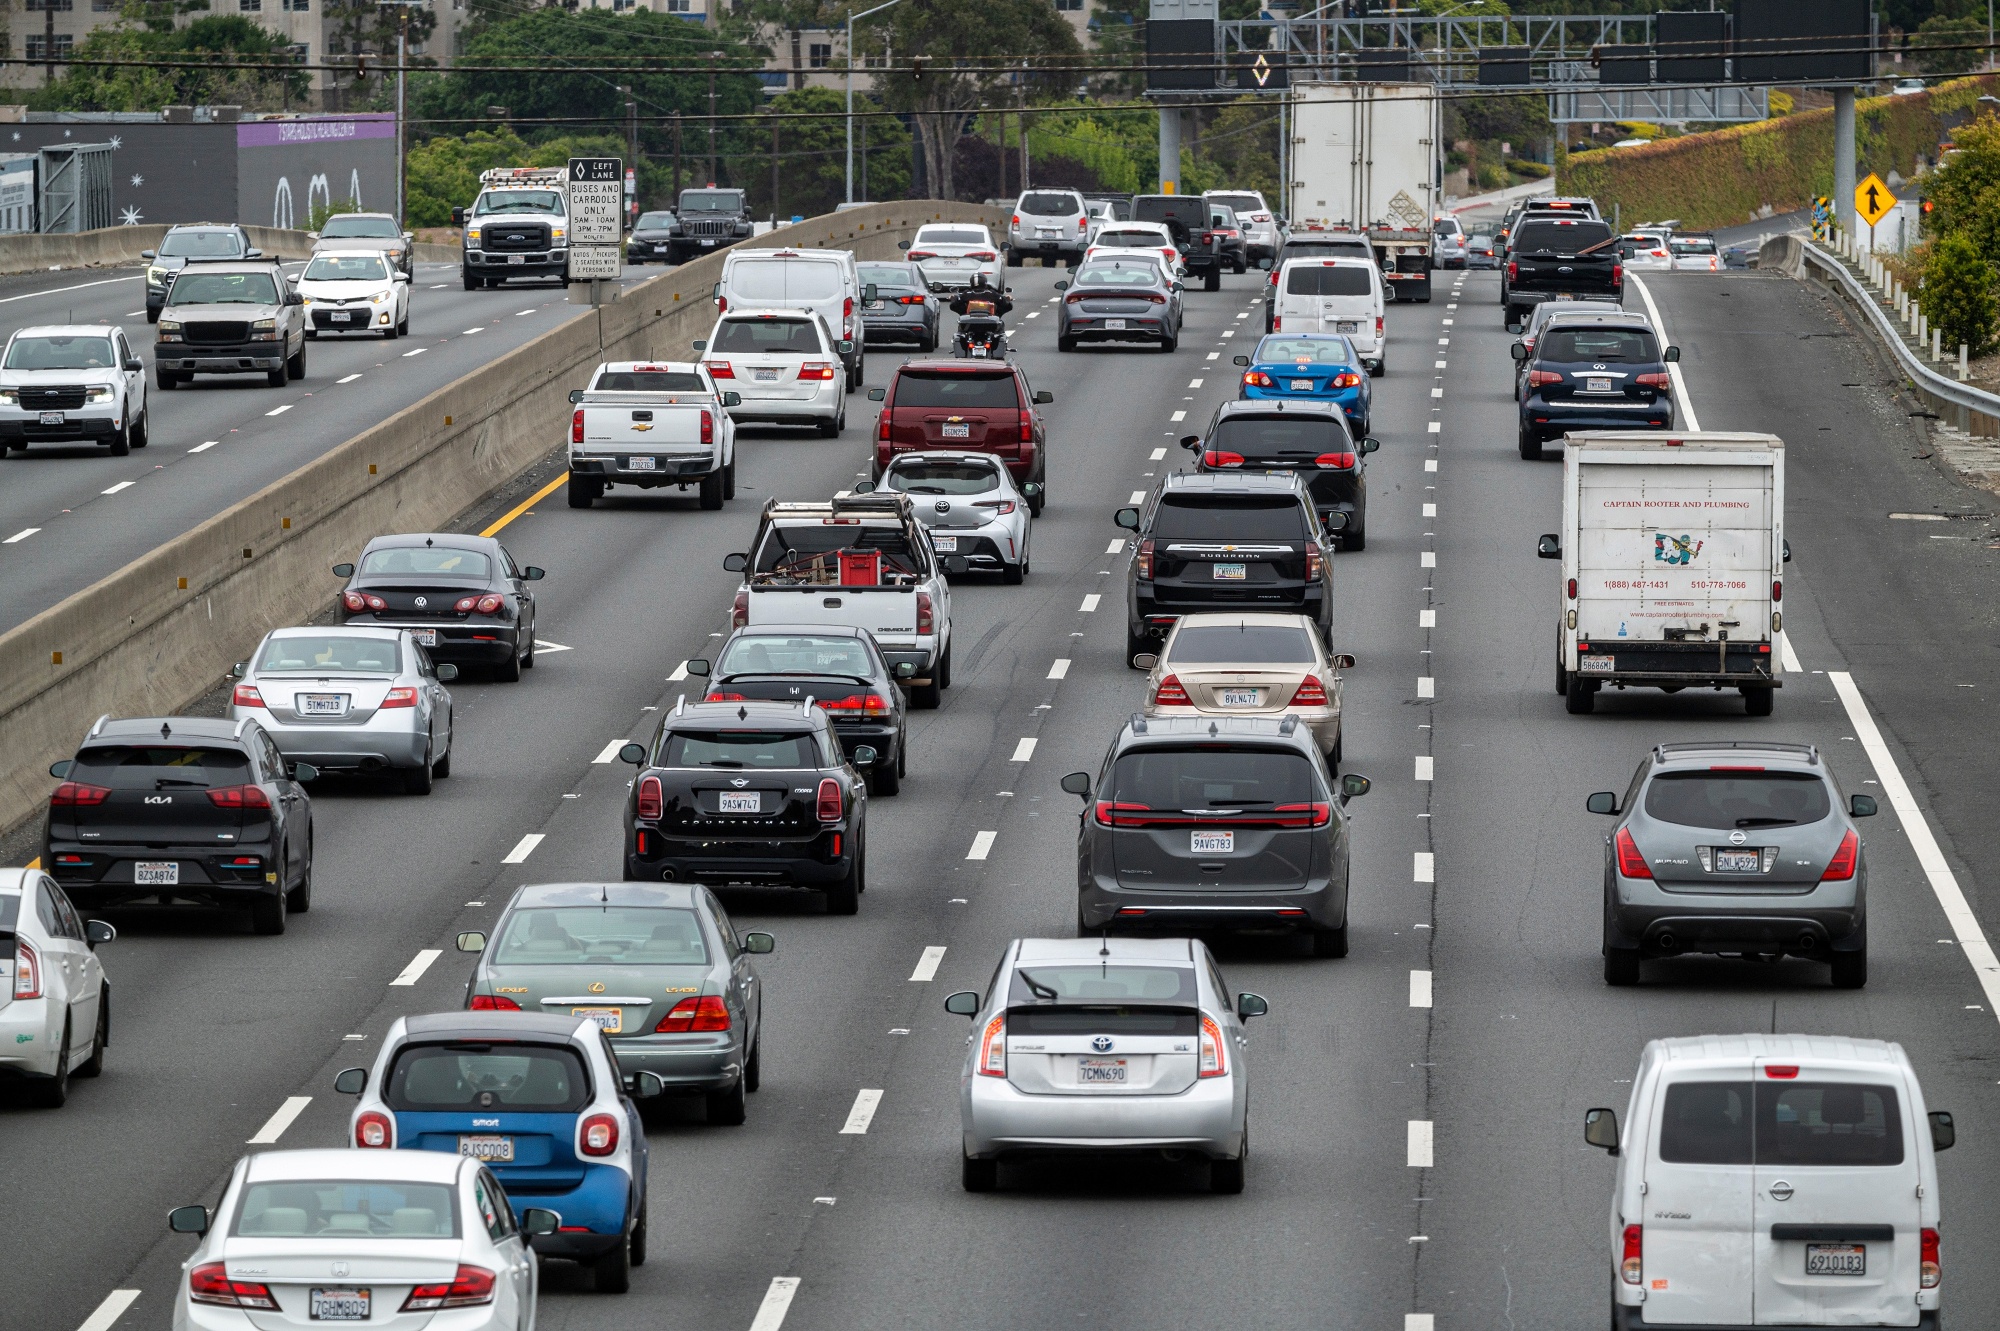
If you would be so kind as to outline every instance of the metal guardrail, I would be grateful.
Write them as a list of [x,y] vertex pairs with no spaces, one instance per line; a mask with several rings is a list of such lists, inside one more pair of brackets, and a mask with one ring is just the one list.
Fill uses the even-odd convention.
[[1928,393],[1961,408],[2000,420],[2000,396],[1980,390],[1938,373],[1925,364],[1904,340],[1903,335],[1871,291],[1864,285],[1838,256],[1810,242],[1802,242],[1802,251],[1805,258],[1831,273],[1869,314],[1876,330],[1889,345],[1901,367]]

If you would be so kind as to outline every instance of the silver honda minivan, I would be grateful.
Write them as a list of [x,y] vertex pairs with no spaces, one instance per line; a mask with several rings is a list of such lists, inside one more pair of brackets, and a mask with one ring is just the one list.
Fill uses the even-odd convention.
[[1021,266],[1027,257],[1040,255],[1044,266],[1066,266],[1080,261],[1090,239],[1090,220],[1082,194],[1070,189],[1029,189],[1020,195],[1011,213],[1005,244],[1008,266]]

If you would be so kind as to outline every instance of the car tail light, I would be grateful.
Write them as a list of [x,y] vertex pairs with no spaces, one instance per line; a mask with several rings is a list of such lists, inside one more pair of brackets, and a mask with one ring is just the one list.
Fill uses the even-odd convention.
[[211,803],[217,807],[226,809],[267,810],[272,807],[269,796],[260,785],[246,784],[212,789],[206,792]]
[[1567,579],[1567,599],[1576,601],[1578,592],[1578,582],[1576,578]]
[[1243,373],[1242,380],[1244,385],[1268,388],[1273,387],[1273,381],[1270,375],[1262,371],[1250,370]]
[[1276,286],[1278,279],[1278,270],[1274,267],[1270,272],[1267,284],[1274,287]]
[[1022,409],[1018,414],[1018,442],[1023,445],[1031,445],[1034,441],[1034,417],[1032,412]]
[[1615,839],[1615,849],[1618,871],[1623,876],[1629,878],[1652,879],[1654,875],[1627,828],[1620,827]]
[[1274,332],[1283,331],[1283,316],[1274,316],[1272,326]]
[[1941,1282],[1941,1238],[1938,1230],[1926,1227],[1920,1230],[1920,1287],[1926,1289],[1937,1288]]
[[1077,228],[1080,232],[1087,231],[1088,218],[1086,216],[1077,218]]
[[[1518,263],[1514,261],[1509,261],[1507,268],[1507,276],[1509,283],[1518,279]],[[1617,271],[1614,266],[1614,273]]]
[[385,600],[381,597],[373,594],[353,591],[345,591],[342,598],[344,609],[351,613],[359,613],[371,610],[379,612],[386,611],[388,607]]
[[461,597],[454,605],[454,611],[458,613],[467,613],[494,614],[501,610],[505,603],[504,597],[498,594]]
[[891,443],[892,433],[891,408],[885,407],[878,415],[877,440],[883,444]]
[[1536,369],[1529,372],[1527,379],[1529,387],[1534,388],[1562,382],[1565,376],[1560,372]]
[[1145,824],[1151,811],[1148,805],[1100,800],[1095,803],[1094,810],[1096,821],[1103,826],[1137,826]]
[[835,376],[833,365],[826,363],[808,362],[801,365],[798,376],[800,380],[808,380],[831,381]]
[[1274,806],[1273,813],[1277,815],[1293,815],[1289,817],[1279,817],[1274,820],[1274,825],[1282,827],[1325,827],[1332,819],[1332,805],[1324,802],[1309,802]]
[[1385,317],[1378,316],[1375,321],[1375,333],[1378,340],[1384,335],[1385,325]]
[[1666,373],[1643,373],[1636,376],[1635,383],[1641,387],[1649,387],[1664,392],[1671,392],[1671,376]]
[[[855,712],[871,717],[887,716],[890,711],[888,702],[879,694],[871,693],[832,700],[819,700],[817,705],[829,712]],[[712,696],[709,701],[725,701],[734,699],[718,699]]]
[[1175,675],[1169,674],[1160,683],[1153,696],[1152,701],[1159,705],[1192,706],[1192,700],[1182,684]]
[[1306,563],[1305,576],[1308,581],[1315,580],[1322,576],[1324,556],[1317,542],[1307,541],[1305,549],[1305,559]]
[[1246,460],[1243,455],[1230,451],[1208,450],[1203,453],[1203,465],[1213,467],[1239,467],[1244,465]]
[[640,819],[657,820],[663,816],[663,789],[660,779],[656,776],[647,776],[642,778],[637,789],[636,804],[636,814]]
[[719,312],[727,312],[728,306],[727,297],[717,296],[715,302]]
[[1641,1225],[1634,1224],[1625,1227],[1623,1234],[1621,1277],[1625,1283],[1636,1286],[1642,1282],[1643,1270],[1643,1231]]
[[400,1311],[409,1312],[482,1305],[493,1302],[497,1280],[493,1272],[474,1266],[460,1263],[451,1283],[420,1284],[413,1287]]
[[1136,557],[1136,573],[1139,578],[1150,580],[1153,576],[1154,552],[1154,540],[1148,539],[1140,542]]
[[853,313],[854,305],[854,301],[852,297],[846,297],[843,303],[843,318],[851,320]]
[[1291,700],[1291,705],[1302,706],[1324,707],[1330,703],[1322,681],[1314,674],[1307,674],[1297,688]]
[[726,1003],[722,997],[713,994],[699,997],[690,996],[681,999],[656,1025],[655,1033],[721,1032],[731,1030],[731,1017]]
[[472,996],[468,1004],[468,1011],[521,1011],[520,1004],[513,999],[503,996],[480,994]]
[[714,424],[712,413],[704,408],[700,414],[700,441],[703,446],[713,446]]
[[979,261],[994,261],[997,257],[997,253],[990,251],[970,251],[964,256]]
[[932,634],[935,628],[933,600],[929,592],[919,588],[917,592],[917,634],[922,635]]
[[[1614,263],[1612,271],[1612,280],[1615,287],[1622,285],[1622,279],[1623,275],[1622,264]],[[1656,254],[1661,253],[1656,251]]]
[[1010,225],[1015,228],[1019,228],[1021,225],[1020,215],[1016,214],[1011,217]]
[[388,1149],[394,1147],[394,1125],[388,1116],[378,1111],[362,1112],[356,1119],[354,1126],[354,1139],[356,1147],[367,1149]]
[[817,794],[817,815],[820,822],[827,823],[839,822],[844,810],[844,799],[839,780],[827,776],[819,784]]
[[378,710],[385,710],[401,708],[414,708],[417,704],[417,691],[415,687],[404,686],[392,688],[388,691]]
[[894,298],[897,303],[903,305],[922,305],[926,303],[926,298],[921,295],[906,295]]
[[198,1265],[189,1273],[189,1295],[192,1302],[205,1304],[276,1311],[280,1308],[265,1283],[231,1280],[222,1262]]
[[1772,587],[1772,600],[1775,602],[1782,602],[1782,580],[1773,580]]
[[937,257],[934,252],[915,250],[914,249],[907,252],[907,257],[911,260],[920,260],[931,259]]
[[1821,876],[1821,881],[1844,881],[1852,879],[1855,875],[1859,844],[1857,834],[1850,829],[1844,834],[1839,846]]
[[1333,452],[1319,455],[1315,460],[1315,466],[1326,469],[1350,469],[1356,465],[1357,455],[1352,452]]
[[585,440],[584,426],[585,410],[580,407],[573,412],[571,427],[571,443],[576,444],[582,444]]
[[980,1075],[1004,1078],[1007,1074],[1007,1064],[1005,1042],[1005,1018],[1003,1014],[994,1017],[988,1022],[983,1032],[977,1068]]
[[232,705],[242,707],[251,707],[262,708],[266,706],[258,688],[252,685],[239,683],[235,687],[232,694]]
[[39,953],[28,941],[17,938],[13,993],[14,999],[37,999],[43,996]]
[[1363,378],[1359,373],[1348,371],[1335,375],[1330,382],[1330,386],[1336,389],[1357,387],[1362,384]]
[[748,594],[747,589],[740,589],[735,594],[732,605],[732,628],[738,628],[746,627],[748,618]]
[[617,1150],[619,1142],[619,1127],[617,1118],[609,1114],[595,1114],[586,1118],[580,1123],[578,1131],[578,1148],[581,1154],[590,1157],[603,1157],[611,1155]]
[[705,365],[712,379],[729,379],[734,380],[735,376],[732,365],[726,361],[707,361]]
[[1226,1057],[1223,1038],[1218,1025],[1212,1018],[1205,1014],[1200,1017],[1200,1031],[1198,1061],[1198,1078],[1204,1079],[1224,1076],[1227,1072]]
[[993,501],[976,501],[974,507],[993,510],[995,516],[1003,516],[1011,514],[1016,508],[1015,502],[1011,500],[997,500]]
[[1775,1065],[1767,1064],[1763,1067],[1767,1077],[1774,1079],[1789,1080],[1796,1079],[1799,1073],[1799,1065]]
[[95,806],[103,803],[111,793],[110,789],[85,783],[64,781],[60,784],[52,795],[51,804],[55,806]]
[[747,701],[746,695],[729,692],[710,692],[704,697],[704,702],[712,702]]

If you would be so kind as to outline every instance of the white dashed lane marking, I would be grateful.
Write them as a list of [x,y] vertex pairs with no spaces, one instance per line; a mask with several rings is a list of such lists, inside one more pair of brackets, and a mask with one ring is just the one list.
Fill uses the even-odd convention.
[[532,853],[546,838],[546,834],[532,833],[523,836],[503,859],[502,864],[516,864],[525,862]]
[[1434,852],[1414,852],[1413,881],[1417,883],[1434,883]]
[[1143,490],[1135,490],[1131,494],[1127,504],[1136,505],[1143,503],[1145,498],[1146,492]]
[[1052,662],[1050,669],[1046,678],[1053,680],[1060,680],[1065,678],[1071,665],[1071,658],[1058,658]]
[[108,1295],[79,1327],[77,1331],[108,1331],[139,1297],[142,1291],[136,1289],[114,1289]]
[[849,1115],[840,1131],[844,1135],[861,1135],[866,1133],[883,1095],[883,1090],[875,1088],[865,1088],[858,1091]]
[[1441,433],[1441,422],[1437,421],[1432,421],[1428,423],[1428,433]]
[[287,1099],[283,1104],[246,1143],[250,1145],[274,1145],[311,1101],[312,1096],[294,1096]]
[[596,757],[592,759],[593,764],[607,764],[616,760],[620,750],[627,741],[620,739],[613,739],[606,744]]
[[209,440],[188,450],[190,454],[200,453],[211,449],[216,446],[219,441]]
[[1436,626],[1436,609],[1421,609],[1419,624],[1420,628],[1431,628]]
[[441,949],[424,949],[419,951],[413,959],[390,983],[390,987],[413,987],[442,953]]
[[977,832],[965,858],[969,860],[983,861],[987,859],[997,836],[997,830],[982,830]]
[[667,678],[667,682],[677,682],[685,680],[688,676],[687,669],[687,663],[684,659]]
[[1428,782],[1433,780],[1434,761],[1432,757],[1427,755],[1415,756],[1414,779],[1419,782]]
[[1433,1004],[1433,973],[1428,970],[1418,970],[1412,969],[1409,978],[1409,1005],[1413,1008],[1431,1008]]
[[915,968],[910,977],[910,982],[932,982],[947,951],[946,946],[934,945],[925,947]]
[[750,1331],[781,1331],[789,1308],[800,1284],[800,1279],[796,1277],[774,1277],[751,1325]]
[[1437,516],[1437,507],[1435,503],[1427,502],[1422,505],[1422,516],[1429,518]]
[[12,544],[20,542],[43,529],[39,527],[31,527],[22,530],[6,538],[0,544]]
[[420,347],[402,354],[404,358],[413,357],[424,353],[428,348]]
[[1433,1137],[1433,1122],[1425,1120],[1412,1120],[1408,1122],[1407,1147],[1407,1165],[1414,1168],[1431,1168],[1434,1162]]
[[357,380],[363,376],[359,373],[354,373],[337,380],[335,384],[346,384]]
[[1417,687],[1416,691],[1419,698],[1433,698],[1435,694],[1435,678],[1431,676],[1419,676],[1417,680]]
[[1149,460],[1158,461],[1163,459],[1166,455],[1166,447],[1159,447],[1152,450],[1149,456]]
[[1429,551],[1420,552],[1420,567],[1425,568],[1436,568],[1436,557],[1435,552]]
[[1019,739],[1009,761],[1014,762],[1026,762],[1031,760],[1038,742],[1035,737],[1024,737]]
[[277,416],[285,413],[292,409],[295,404],[284,404],[264,413],[267,416]]
[[[1111,541],[1106,551],[1107,554],[1117,554],[1124,551],[1126,543],[1122,537]],[[30,531],[38,530],[40,529],[30,529]]]
[[1101,600],[1101,595],[1093,593],[1085,596],[1079,607],[1079,613],[1093,613],[1098,607]]
[[1183,421],[1187,414],[1185,410],[1176,410],[1170,418],[1170,422],[1175,423]]
[[112,486],[99,492],[105,495],[112,495],[136,485],[136,481],[128,480],[117,483]]
[[1438,469],[1438,464],[1436,459],[1426,459],[1424,466],[1425,473],[1435,473]]

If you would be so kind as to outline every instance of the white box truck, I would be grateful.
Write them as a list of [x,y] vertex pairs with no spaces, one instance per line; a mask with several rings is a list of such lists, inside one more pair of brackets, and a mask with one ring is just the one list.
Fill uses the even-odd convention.
[[1561,561],[1556,686],[1571,714],[1590,713],[1600,689],[1615,687],[1738,689],[1751,716],[1770,715],[1780,675],[1783,564],[1790,554],[1783,534],[1784,444],[1767,433],[1571,432],[1565,442],[1562,532],[1540,536],[1538,555]]
[[1433,223],[1442,180],[1440,108],[1433,86],[1425,84],[1336,83],[1294,85],[1293,174],[1286,211],[1293,231],[1364,231],[1394,299],[1429,302],[1434,244]]

